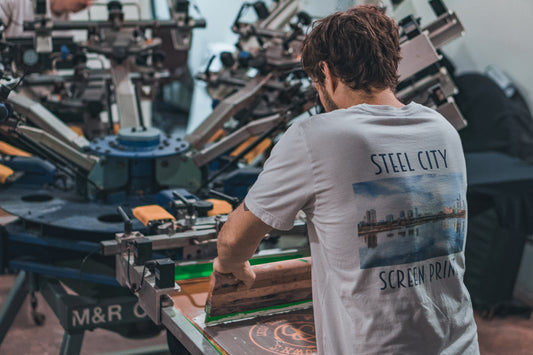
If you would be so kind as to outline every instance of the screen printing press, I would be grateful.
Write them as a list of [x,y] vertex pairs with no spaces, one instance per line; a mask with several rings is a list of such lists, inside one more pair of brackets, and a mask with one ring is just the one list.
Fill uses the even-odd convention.
[[297,220],[293,229],[288,232],[273,231],[250,261],[257,276],[251,288],[247,288],[231,276],[218,274],[222,278],[214,280],[211,261],[197,259],[176,261],[169,258],[153,259],[152,252],[160,255],[162,251],[194,244],[209,249],[219,227],[213,228],[212,219],[196,222],[195,229],[162,235],[144,236],[137,232],[119,233],[115,239],[101,242],[101,250],[104,255],[116,255],[116,278],[119,283],[135,292],[142,308],[155,324],[163,325],[168,331],[170,346],[173,341],[193,354],[313,354],[316,350],[311,294],[311,264],[305,231],[305,224]]
[[295,310],[273,315],[259,316],[251,319],[208,326],[205,325],[205,312],[204,308],[209,288],[209,278],[203,277],[180,282],[181,292],[171,296],[174,303],[171,307],[162,308],[162,323],[191,353],[216,354],[316,354],[316,348],[314,322],[312,308]]
[[[109,36],[90,36],[91,41],[66,56],[78,64],[68,78],[49,77],[35,67],[24,81],[24,89],[53,84],[59,79],[67,90],[96,86],[102,90],[83,91],[85,101],[98,108],[95,118],[116,103],[121,131],[115,134],[111,111],[107,125],[86,115],[83,122],[87,138],[77,135],[39,100],[30,99],[15,90],[22,81],[18,73],[8,73],[1,84],[5,89],[0,101],[5,117],[0,117],[0,132],[3,140],[31,153],[21,157],[11,152],[2,162],[10,180],[1,189],[1,208],[20,219],[0,229],[0,242],[9,253],[0,254],[2,268],[20,271],[8,305],[0,316],[0,344],[28,293],[42,292],[66,330],[61,353],[79,353],[84,331],[100,327],[129,333],[132,323],[148,322],[156,332],[162,325],[179,346],[194,354],[230,353],[309,354],[316,352],[310,285],[300,288],[301,301],[291,300],[295,287],[283,273],[265,288],[286,294],[282,309],[272,309],[271,298],[261,294],[256,300],[263,315],[239,314],[248,320],[206,325],[206,303],[211,293],[211,261],[216,255],[216,236],[226,212],[217,212],[208,217],[207,189],[223,186],[224,194],[242,199],[260,171],[246,156],[256,148],[267,149],[292,119],[310,110],[316,95],[300,64],[300,53],[309,16],[299,11],[296,0],[284,0],[269,13],[257,2],[253,4],[259,19],[254,25],[242,22],[240,16],[251,4],[244,4],[231,29],[241,37],[235,53],[220,53],[221,71],[209,67],[197,77],[206,81],[215,109],[195,130],[185,137],[165,133],[146,125],[137,104],[147,85],[166,82],[174,71],[156,49],[156,43],[166,47],[164,38],[181,39],[172,46],[178,52],[166,58],[186,58],[192,29],[205,26],[205,21],[189,17],[187,1],[179,1],[172,21],[123,21],[121,2],[111,1],[108,5],[108,21],[52,23],[44,29],[39,21],[24,26],[39,33],[40,43],[48,43],[53,31],[83,29],[92,34],[96,26]],[[445,68],[440,65],[440,47],[463,34],[463,27],[456,15],[442,5],[435,9],[437,20],[421,28],[418,19],[410,16],[401,21],[402,60],[398,72],[401,82],[397,92],[402,100],[420,102],[439,111],[459,130],[466,123],[451,97],[457,90]],[[297,261],[309,255],[304,222],[295,222],[295,228],[286,235],[274,231],[254,259],[270,264]],[[104,73],[87,68],[85,51],[107,56],[112,68]],[[63,289],[59,282],[65,282],[79,294],[74,301]],[[74,95],[67,108],[75,107],[90,114]],[[155,37],[148,41],[140,40],[146,28],[153,28]],[[279,247],[284,238],[298,240],[300,245]],[[117,205],[131,211],[137,219],[129,220],[124,210],[116,214]],[[237,126],[225,125],[232,118],[239,117]],[[121,290],[121,304],[111,291]],[[235,285],[234,294],[249,292]],[[84,81],[70,80],[91,73]],[[27,51],[27,43],[16,43]],[[250,78],[250,68],[258,74]],[[212,140],[222,130],[223,137]],[[234,209],[237,202],[228,200]]]

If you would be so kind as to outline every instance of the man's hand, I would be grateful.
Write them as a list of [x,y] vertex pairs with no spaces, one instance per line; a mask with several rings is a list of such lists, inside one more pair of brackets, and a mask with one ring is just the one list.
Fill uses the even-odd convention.
[[58,16],[62,15],[66,13],[75,12],[81,11],[89,6],[93,3],[93,0],[50,0],[50,9],[54,15]]
[[223,265],[218,257],[213,260],[213,271],[215,271],[224,274],[233,274],[236,278],[244,283],[247,288],[250,288],[253,284],[255,280],[256,276],[253,270],[250,265],[249,261],[245,261],[244,263],[229,264]]
[[230,214],[227,221],[223,226],[217,237],[217,245],[218,257],[214,260],[213,267],[214,271],[221,273],[231,273],[238,279],[243,281],[249,288],[253,283],[255,279],[255,275],[248,261],[254,253],[267,232],[269,232],[272,228],[264,223],[245,207],[243,203]]

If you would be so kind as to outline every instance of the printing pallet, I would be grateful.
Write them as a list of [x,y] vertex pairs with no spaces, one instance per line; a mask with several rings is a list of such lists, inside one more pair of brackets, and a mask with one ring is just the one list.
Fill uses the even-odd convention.
[[233,322],[211,326],[206,326],[204,322],[205,318],[204,306],[206,301],[209,284],[209,278],[199,278],[179,281],[181,292],[171,296],[175,306],[163,308],[162,322],[173,335],[193,354],[252,354],[256,355],[269,354],[301,354],[310,355],[316,352],[316,343],[312,308]]

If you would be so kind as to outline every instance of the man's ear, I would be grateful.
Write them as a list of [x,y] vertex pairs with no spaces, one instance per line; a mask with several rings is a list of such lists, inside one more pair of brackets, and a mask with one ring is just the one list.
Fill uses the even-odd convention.
[[325,61],[321,61],[320,63],[321,69],[325,77],[325,80],[324,85],[329,88],[333,94],[337,88],[338,84],[338,78],[334,75],[332,73],[327,62]]

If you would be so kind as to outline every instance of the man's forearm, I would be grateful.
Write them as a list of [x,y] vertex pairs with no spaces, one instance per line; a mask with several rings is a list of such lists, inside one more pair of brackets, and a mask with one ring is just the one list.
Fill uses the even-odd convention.
[[84,9],[92,4],[93,0],[50,0],[50,9],[53,14],[57,16],[61,16],[72,12],[74,13],[80,11]]
[[241,265],[249,259],[253,255],[266,233],[272,228],[264,223],[250,211],[245,210],[243,203],[237,209],[230,214],[227,221],[220,232],[218,238],[217,245],[219,260],[222,266]]

